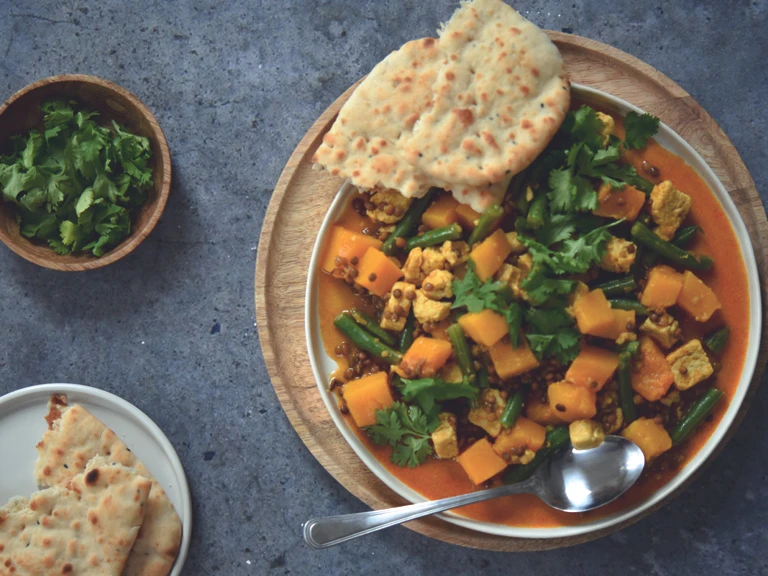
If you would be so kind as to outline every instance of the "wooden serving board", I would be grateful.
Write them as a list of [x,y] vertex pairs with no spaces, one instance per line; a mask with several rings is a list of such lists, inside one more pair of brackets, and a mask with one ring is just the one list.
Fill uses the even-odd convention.
[[[319,394],[309,361],[304,332],[304,301],[309,261],[320,225],[342,182],[324,171],[312,171],[311,157],[342,106],[355,88],[355,84],[335,101],[318,119],[301,141],[287,163],[275,189],[263,224],[256,266],[255,299],[258,329],[266,365],[279,399],[290,421],[309,450],[334,478],[347,489],[374,509],[403,505],[407,503],[375,477],[351,449],[335,426]],[[628,101],[657,116],[690,143],[712,168],[732,197],[744,220],[753,242],[759,269],[763,298],[766,298],[766,249],[768,245],[768,220],[751,176],[730,140],[701,106],[671,80],[640,60],[607,45],[581,37],[555,32],[548,32],[562,54],[572,81],[599,89]],[[597,538],[622,528],[640,518],[636,517],[622,524],[588,535],[558,539],[522,539],[494,536],[459,527],[436,518],[414,521],[405,526],[428,536],[463,546],[500,551],[541,550],[571,545]],[[755,378],[735,423],[708,463],[718,454],[741,420],[758,386],[768,353],[768,332],[764,315],[763,332]],[[692,479],[659,504],[656,509],[688,486]]]

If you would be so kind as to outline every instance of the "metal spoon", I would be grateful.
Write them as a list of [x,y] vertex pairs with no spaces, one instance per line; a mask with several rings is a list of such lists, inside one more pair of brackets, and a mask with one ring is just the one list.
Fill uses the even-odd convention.
[[637,445],[623,437],[608,436],[600,446],[586,450],[577,450],[571,446],[559,450],[540,466],[530,478],[522,482],[458,496],[404,506],[396,508],[352,514],[310,519],[303,526],[304,538],[308,545],[317,549],[326,548],[388,527],[447,510],[512,494],[527,493],[535,494],[551,507],[568,512],[584,512],[607,504],[626,492],[639,478],[645,463],[644,455]]

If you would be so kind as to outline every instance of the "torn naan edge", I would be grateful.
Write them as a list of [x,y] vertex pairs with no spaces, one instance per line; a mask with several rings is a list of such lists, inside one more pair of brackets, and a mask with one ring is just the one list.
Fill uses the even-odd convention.
[[439,33],[439,45],[444,61],[433,87],[433,105],[421,115],[405,145],[408,160],[432,181],[480,187],[499,182],[525,169],[545,148],[563,121],[570,103],[570,86],[560,52],[545,33],[501,0],[474,0],[463,4]]
[[146,507],[144,522],[134,544],[125,567],[124,576],[165,576],[170,573],[179,550],[182,533],[181,521],[167,495],[145,466],[116,435],[112,430],[79,405],[67,406],[66,397],[53,395],[49,403],[49,413],[46,417],[49,427],[37,447],[39,455],[35,468],[35,478],[39,486],[66,487],[73,477],[84,470],[86,463],[96,456],[104,456],[108,461],[135,468],[139,474],[150,479],[152,484]]
[[50,488],[33,494],[30,499],[14,497],[7,506],[0,507],[0,576],[58,576],[62,575],[121,576],[132,547],[144,519],[145,507],[152,483],[134,469],[111,463],[104,458],[97,457],[89,462],[83,472],[72,477],[69,489],[62,487]]

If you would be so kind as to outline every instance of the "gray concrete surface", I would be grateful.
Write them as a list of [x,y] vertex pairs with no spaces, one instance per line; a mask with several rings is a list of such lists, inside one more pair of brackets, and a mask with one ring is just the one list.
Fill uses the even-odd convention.
[[[431,34],[452,12],[454,2],[341,0],[245,1],[0,0],[0,97],[5,98],[34,79],[65,72],[89,73],[111,79],[137,94],[154,111],[166,133],[174,157],[174,184],[166,212],[153,234],[132,255],[105,269],[83,274],[64,274],[37,268],[0,246],[0,393],[53,380],[89,384],[117,393],[144,410],[167,434],[182,458],[193,490],[195,525],[185,575],[283,574],[369,575],[471,574],[767,574],[768,474],[768,386],[762,388],[737,435],[713,467],[673,504],[638,524],[604,540],[556,552],[510,555],[473,551],[443,544],[398,528],[329,551],[315,552],[303,546],[299,526],[308,515],[360,511],[366,508],[332,479],[303,446],[283,414],[267,377],[254,324],[253,293],[254,264],[262,218],[281,168],[307,128],[327,105],[392,49],[410,39]],[[767,192],[765,95],[768,90],[768,1],[530,0],[517,6],[541,27],[571,32],[606,42],[639,57],[674,79],[705,107],[732,138],[762,192]]]

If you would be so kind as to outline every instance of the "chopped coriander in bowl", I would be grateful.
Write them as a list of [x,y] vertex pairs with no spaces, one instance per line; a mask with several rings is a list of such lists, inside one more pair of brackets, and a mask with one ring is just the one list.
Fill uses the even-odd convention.
[[134,96],[114,84],[89,76],[69,75],[50,78],[32,84],[15,95],[0,108],[0,239],[16,253],[37,264],[60,270],[83,270],[99,267],[114,261],[133,250],[150,232],[162,213],[170,187],[171,169],[167,143],[151,112]]

